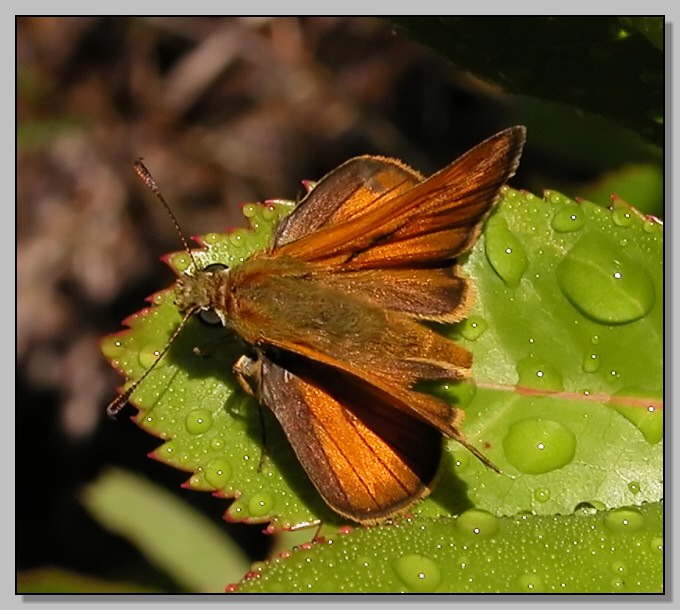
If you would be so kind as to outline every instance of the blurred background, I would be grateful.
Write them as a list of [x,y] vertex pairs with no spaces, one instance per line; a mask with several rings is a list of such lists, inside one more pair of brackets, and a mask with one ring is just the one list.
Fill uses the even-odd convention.
[[136,177],[131,162],[142,156],[188,236],[246,226],[238,204],[270,198],[296,199],[302,193],[301,179],[317,179],[353,155],[374,154],[396,157],[428,175],[489,135],[518,122],[528,126],[528,143],[513,186],[540,193],[544,187],[607,204],[613,191],[648,213],[663,216],[662,150],[648,132],[625,128],[564,105],[508,92],[512,87],[478,78],[404,35],[403,24],[375,18],[17,18],[17,314],[16,443],[17,485],[16,559],[20,590],[113,590],[113,583],[126,583],[121,590],[185,591],[189,588],[153,563],[132,541],[110,532],[82,501],[82,490],[113,465],[140,474],[217,524],[250,562],[267,558],[281,543],[261,533],[264,526],[224,523],[225,501],[179,487],[187,476],[145,457],[160,443],[124,418],[113,422],[103,413],[121,380],[99,353],[98,339],[121,328],[121,320],[145,306],[145,297],[173,283],[173,275],[158,257],[181,247],[167,214]]

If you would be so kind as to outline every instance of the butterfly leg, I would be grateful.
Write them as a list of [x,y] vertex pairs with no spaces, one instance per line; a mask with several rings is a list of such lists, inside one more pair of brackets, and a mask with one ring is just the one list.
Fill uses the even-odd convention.
[[256,360],[245,355],[243,355],[237,360],[233,367],[233,371],[239,384],[246,393],[258,401],[258,410],[262,445],[263,449],[261,453],[257,472],[261,472],[266,452],[266,431],[262,405],[261,394],[262,356],[258,353]]
[[233,371],[239,384],[246,393],[260,402],[260,381],[261,377],[262,361],[259,353],[256,360],[243,354],[236,362],[233,367]]

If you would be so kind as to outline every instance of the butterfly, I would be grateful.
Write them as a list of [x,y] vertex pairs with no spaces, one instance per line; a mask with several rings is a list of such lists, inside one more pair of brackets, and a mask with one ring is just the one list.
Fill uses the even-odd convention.
[[[231,269],[219,264],[194,269],[176,280],[175,303],[184,316],[170,343],[191,316],[224,326],[238,336],[248,348],[233,367],[240,386],[274,414],[308,477],[330,508],[353,521],[371,524],[403,512],[432,491],[439,470],[444,437],[454,439],[492,469],[499,470],[460,432],[463,411],[415,387],[422,380],[460,380],[469,377],[473,355],[423,322],[453,323],[464,319],[474,300],[474,288],[457,265],[457,258],[472,249],[502,190],[517,168],[525,139],[525,127],[516,126],[493,135],[427,179],[398,160],[372,156],[354,157],[323,177],[276,229],[270,245]],[[136,169],[144,181],[163,199],[141,162]],[[109,406],[110,414],[118,411],[136,385]]]

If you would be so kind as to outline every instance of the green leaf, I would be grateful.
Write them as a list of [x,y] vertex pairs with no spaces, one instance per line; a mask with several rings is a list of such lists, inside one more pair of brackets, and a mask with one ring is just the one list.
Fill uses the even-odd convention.
[[598,116],[609,117],[659,146],[663,146],[664,98],[663,16],[621,19],[614,16],[554,17],[466,17],[394,17],[389,19],[400,32],[434,50],[451,62],[510,93],[518,93],[571,106]]
[[622,508],[607,512],[588,512],[565,516],[521,516],[498,518],[473,508],[456,518],[398,520],[392,524],[337,533],[321,541],[305,545],[254,567],[244,580],[228,589],[244,593],[273,593],[294,592],[317,593],[398,593],[658,593],[663,591],[663,508],[660,503],[639,508]]
[[[468,320],[450,329],[451,336],[474,352],[473,383],[434,387],[467,412],[462,431],[504,471],[501,476],[485,467],[454,442],[449,441],[435,493],[414,508],[416,515],[454,515],[475,505],[499,516],[525,512],[570,514],[582,503],[608,508],[659,501],[662,497],[662,312],[662,226],[623,204],[610,211],[584,201],[579,204],[557,193],[547,192],[544,199],[509,189],[462,268],[476,283],[478,300]],[[187,486],[235,498],[226,518],[254,522],[271,522],[270,530],[341,521],[321,500],[298,463],[280,428],[266,409],[262,410],[267,445],[263,450],[259,407],[237,386],[230,368],[244,349],[235,338],[191,320],[166,355],[134,393],[138,424],[164,440],[153,456],[191,473]],[[153,306],[126,321],[131,328],[103,341],[104,352],[128,379],[137,379],[151,365],[181,319],[169,291],[153,296]],[[194,253],[200,266],[218,261],[233,266],[266,243],[274,222],[291,208],[280,201],[262,206],[245,206],[252,230],[204,237],[205,250]],[[179,273],[190,264],[185,252],[168,259]],[[193,349],[198,346],[206,356],[197,356]]]
[[220,527],[166,491],[136,475],[119,469],[110,469],[85,488],[82,495],[83,502],[95,519],[110,530],[129,539],[148,557],[153,564],[163,569],[187,590],[194,592],[223,592],[226,583],[244,573],[249,562],[238,547]]
[[[500,477],[456,447],[457,475],[465,481],[470,502],[493,513],[508,515],[527,510],[542,514],[571,513],[580,502],[610,507],[659,501],[663,496],[663,253],[662,225],[620,202],[612,211],[584,201],[579,204],[557,193],[546,191],[545,200],[509,189],[500,208],[489,221],[482,237],[465,264],[465,273],[474,278],[479,298],[469,318],[455,328],[451,337],[475,353],[472,383],[447,388],[452,401],[456,396],[466,412],[465,432],[505,473]],[[435,492],[434,499],[451,487],[442,481]]]

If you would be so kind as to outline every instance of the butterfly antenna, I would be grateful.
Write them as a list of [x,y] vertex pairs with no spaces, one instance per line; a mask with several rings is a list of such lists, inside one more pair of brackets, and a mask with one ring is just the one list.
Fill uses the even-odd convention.
[[170,217],[179,236],[184,248],[191,260],[195,269],[198,269],[198,266],[186,239],[182,231],[175,215],[169,205],[165,200],[160,191],[155,181],[146,167],[142,162],[141,157],[134,162],[134,169],[138,176],[146,186],[150,189],[163,205]]
[[143,375],[138,379],[126,390],[109,403],[106,410],[107,414],[113,418],[119,413],[128,402],[132,394],[146,377],[150,374],[168,351],[170,347],[190,318],[195,313],[193,310],[186,313],[166,344],[149,368],[145,371]]
[[453,437],[456,441],[462,445],[469,451],[486,466],[492,470],[499,474],[503,474],[499,467],[497,466],[490,460],[478,449],[473,445],[467,441],[467,440],[462,434],[458,434]]

